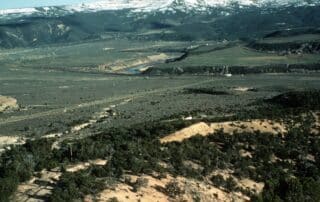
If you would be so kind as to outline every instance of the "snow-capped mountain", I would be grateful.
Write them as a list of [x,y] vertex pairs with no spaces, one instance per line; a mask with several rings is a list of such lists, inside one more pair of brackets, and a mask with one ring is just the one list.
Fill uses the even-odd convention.
[[97,2],[74,5],[58,6],[31,8],[0,10],[0,48],[33,47],[42,45],[110,39],[127,38],[141,40],[180,40],[184,41],[203,40],[229,40],[259,38],[275,30],[284,30],[304,27],[316,29],[320,27],[320,0],[233,0],[105,0]]
[[317,0],[311,0],[307,1],[303,0],[106,0],[104,1],[99,1],[91,3],[86,3],[77,5],[67,6],[65,7],[69,10],[78,11],[89,11],[108,10],[131,9],[135,11],[147,12],[160,10],[161,11],[176,9],[189,10],[197,10],[202,11],[209,8],[222,7],[226,7],[231,6],[236,4],[242,6],[255,6],[259,7],[268,6],[283,6],[292,5],[297,6],[310,5],[314,5],[320,2]]
[[117,10],[128,9],[132,12],[136,12],[173,11],[178,10],[186,12],[192,10],[202,12],[210,9],[219,7],[223,8],[235,6],[244,7],[252,6],[257,7],[269,7],[292,6],[313,6],[319,4],[320,0],[107,0],[101,1],[102,0],[94,2],[78,4],[74,5],[60,6],[49,7],[33,8],[10,9],[0,10],[0,19],[9,16],[13,17],[16,16],[16,17],[35,14],[35,15],[48,16],[54,16],[64,14],[68,14],[78,12],[93,12],[107,10]]

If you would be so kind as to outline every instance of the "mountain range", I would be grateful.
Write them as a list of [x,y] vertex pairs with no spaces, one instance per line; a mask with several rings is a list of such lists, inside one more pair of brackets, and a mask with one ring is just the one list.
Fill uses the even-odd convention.
[[99,40],[109,38],[122,37],[139,40],[217,40],[261,37],[273,31],[290,29],[311,28],[318,28],[320,24],[320,0],[202,0],[107,0],[75,5],[0,10],[0,48],[6,48],[25,47],[60,43],[79,42],[90,40]]
[[106,0],[104,1],[98,1],[89,3],[85,3],[73,5],[60,6],[46,7],[28,8],[12,9],[4,9],[0,10],[0,17],[3,17],[7,15],[26,15],[35,14],[50,15],[54,14],[58,10],[63,11],[68,14],[78,12],[93,12],[105,10],[116,10],[129,9],[134,12],[143,12],[166,11],[175,11],[173,10],[188,11],[192,10],[201,11],[205,11],[214,8],[221,7],[232,7],[236,5],[241,6],[267,7],[294,6],[314,6],[320,3],[320,0]]

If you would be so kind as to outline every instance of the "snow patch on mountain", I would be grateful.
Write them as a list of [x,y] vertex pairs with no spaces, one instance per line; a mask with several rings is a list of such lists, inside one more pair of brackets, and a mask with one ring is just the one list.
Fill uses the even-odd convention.
[[209,8],[220,7],[227,7],[236,4],[242,6],[255,6],[259,7],[268,6],[280,6],[293,5],[297,6],[310,5],[314,5],[320,2],[319,0],[262,0],[107,0],[103,1],[99,1],[91,3],[85,3],[77,5],[67,6],[67,9],[80,12],[81,11],[90,11],[111,10],[130,9],[136,12],[147,12],[161,10],[159,11],[176,9],[185,10],[205,10]]
[[109,10],[118,10],[127,9],[151,11],[151,10],[155,10],[168,7],[170,6],[172,2],[167,0],[115,0],[107,0],[105,1],[99,1],[91,3],[82,3],[84,4],[66,6],[66,9],[80,12],[83,11],[90,11]]
[[235,5],[244,6],[269,7],[278,7],[291,5],[296,6],[313,6],[319,4],[320,0],[102,0],[94,2],[78,4],[74,5],[50,7],[32,8],[12,9],[0,10],[0,19],[8,16],[15,17],[32,15],[55,16],[63,14],[68,14],[76,12],[93,12],[107,10],[120,10],[127,9],[133,12],[173,11],[178,10],[187,12],[192,10],[199,11],[205,11],[209,9],[218,7],[225,8],[230,7]]
[[10,9],[0,10],[0,15],[18,14],[31,14],[35,12],[36,12],[38,11],[34,8],[22,8],[18,9]]

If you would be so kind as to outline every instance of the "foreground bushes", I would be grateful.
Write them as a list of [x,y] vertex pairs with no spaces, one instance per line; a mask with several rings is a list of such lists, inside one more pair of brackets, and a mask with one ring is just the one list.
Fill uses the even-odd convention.
[[41,139],[43,140],[26,141],[28,142],[24,145],[18,146],[14,146],[9,150],[2,154],[0,160],[0,201],[9,201],[10,197],[14,192],[16,190],[19,183],[29,180],[35,171],[39,171],[46,167],[47,168],[51,168],[57,166],[58,164],[56,160],[52,158],[53,154],[50,152],[51,148],[52,140]]
[[87,195],[94,195],[101,191],[105,188],[105,184],[104,180],[98,179],[88,173],[89,172],[84,171],[80,171],[82,172],[74,173],[65,173],[61,178],[53,192],[51,196],[50,195],[50,200],[54,202],[59,202],[72,201],[75,199],[79,199],[83,198]]
[[295,178],[291,177],[287,178],[282,177],[279,179],[271,179],[267,181],[264,191],[261,196],[258,197],[254,200],[261,201],[278,201],[299,202],[307,202],[320,201],[320,182],[318,179],[317,181],[312,178]]
[[[260,201],[319,201],[320,163],[320,137],[309,133],[310,125],[309,120],[305,117],[299,120],[300,126],[292,129],[284,136],[280,135],[262,134],[258,132],[251,134],[246,133],[230,135],[225,134],[221,131],[206,137],[197,136],[179,143],[160,144],[158,138],[164,135],[180,129],[186,126],[186,122],[157,122],[141,124],[128,128],[114,129],[108,129],[97,134],[83,139],[63,142],[59,150],[51,150],[51,146],[54,140],[44,139],[29,141],[24,145],[16,146],[2,154],[0,161],[0,201],[9,201],[18,184],[29,179],[35,171],[53,168],[72,163],[100,158],[107,159],[109,164],[102,166],[94,166],[85,171],[74,173],[64,173],[48,200],[55,201],[70,201],[82,198],[87,195],[98,193],[111,183],[120,179],[125,172],[137,175],[158,173],[163,174],[168,173],[201,180],[217,169],[229,169],[234,171],[233,175],[240,178],[245,177],[261,182],[267,182],[262,194],[254,199]],[[240,189],[231,180],[225,181],[218,178],[212,178],[212,183],[231,191]],[[316,99],[319,94],[307,94],[306,99],[310,99],[302,110],[318,106]],[[278,117],[288,116],[290,110],[284,109],[275,112]],[[252,158],[240,156],[239,150],[244,150],[252,153]],[[250,114],[245,114],[244,118],[257,116],[257,112]],[[262,115],[267,116],[270,110],[265,110]],[[160,162],[166,164],[166,167],[160,166]],[[314,159],[306,158],[313,155]],[[279,160],[273,160],[274,155]],[[185,162],[192,162],[191,166]]]
[[[263,201],[290,201],[303,198],[307,201],[315,201],[319,199],[320,161],[320,142],[319,137],[309,134],[303,127],[290,131],[285,137],[266,134],[235,134],[231,136],[222,132],[217,133],[211,136],[203,137],[197,136],[179,143],[169,143],[162,146],[157,139],[151,132],[155,128],[151,127],[147,130],[133,129],[113,129],[94,136],[72,142],[73,156],[70,155],[70,145],[67,141],[62,145],[61,149],[50,152],[52,142],[48,140],[40,140],[29,142],[25,145],[15,147],[2,155],[1,162],[0,195],[2,201],[8,201],[20,182],[28,180],[34,171],[38,171],[44,168],[52,168],[62,163],[81,161],[98,158],[104,158],[109,160],[106,166],[94,166],[85,171],[74,173],[64,173],[50,197],[50,201],[71,201],[75,199],[80,199],[87,195],[95,195],[105,188],[112,180],[117,182],[125,171],[134,174],[151,174],[155,171],[162,173],[170,173],[174,175],[180,175],[191,178],[201,179],[217,169],[230,169],[235,171],[234,175],[240,177],[248,177],[257,181],[266,181],[266,185],[263,193],[254,200]],[[212,183],[231,191],[239,189],[234,183],[213,178]],[[281,159],[289,159],[297,164],[294,165],[287,161],[270,162],[272,154]],[[240,148],[252,153],[252,158],[239,156]],[[159,162],[163,162],[170,166],[166,168],[160,167]],[[315,157],[315,162],[307,159],[308,154]],[[185,164],[186,161],[199,165],[194,167]],[[253,171],[249,167],[257,168]]]

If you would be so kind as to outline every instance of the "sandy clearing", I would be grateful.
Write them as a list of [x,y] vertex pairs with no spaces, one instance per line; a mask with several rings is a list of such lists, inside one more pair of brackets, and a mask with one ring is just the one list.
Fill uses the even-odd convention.
[[247,178],[245,179],[240,179],[242,180],[238,181],[238,185],[241,187],[246,189],[246,188],[252,191],[256,194],[260,194],[263,190],[264,186],[264,183],[260,182],[260,183],[255,182],[252,180]]
[[161,138],[160,141],[162,143],[176,142],[180,142],[186,139],[188,139],[196,135],[206,136],[220,130],[222,130],[226,133],[230,134],[246,132],[252,133],[256,131],[260,131],[262,133],[267,133],[276,134],[280,133],[283,134],[286,132],[286,128],[284,124],[275,122],[270,120],[260,120],[256,120],[242,121],[234,121],[208,124],[204,122],[200,122],[192,125],[183,129],[168,135],[168,136]]
[[172,57],[164,53],[160,53],[160,54],[145,56],[147,57],[142,57],[138,59],[124,60],[119,60],[112,63],[103,64],[99,65],[98,69],[101,71],[105,71],[118,72],[122,70],[127,69],[131,67],[134,67],[149,64],[149,63],[162,62]]
[[17,100],[11,97],[5,96],[1,96],[0,94],[0,113],[8,110],[13,110],[18,108],[19,107],[17,103]]
[[239,152],[240,156],[246,158],[244,157],[252,158],[252,156],[251,152],[249,152],[243,149],[239,150]]
[[97,160],[91,160],[87,162],[83,162],[76,164],[67,166],[66,171],[69,172],[76,172],[87,169],[88,168],[92,165],[103,166],[107,164],[107,160],[99,159],[95,159]]
[[[117,198],[119,202],[131,201],[135,201],[148,202],[152,201],[157,202],[182,201],[194,201],[196,196],[201,201],[223,202],[236,201],[246,201],[250,200],[250,198],[240,193],[236,192],[232,192],[228,193],[209,184],[205,182],[189,179],[182,177],[175,177],[168,175],[164,178],[159,179],[148,175],[144,175],[139,177],[147,180],[148,184],[144,187],[142,187],[136,192],[134,192],[132,187],[124,183],[117,184],[114,188],[105,190],[100,193],[97,197],[97,201],[107,201],[113,198]],[[164,190],[166,185],[172,181],[177,182],[180,189],[184,190],[184,193],[174,198],[168,196],[160,190]],[[126,177],[131,179],[131,182],[135,182],[138,176],[128,175]],[[92,196],[87,196],[85,201],[89,202],[94,200]]]
[[21,138],[16,136],[0,136],[0,145],[10,145],[18,143]]
[[[109,189],[107,189],[100,193],[97,198],[97,201],[108,201],[109,199],[116,198],[121,202],[124,201],[139,201],[143,202],[150,201],[154,201],[161,202],[168,201],[168,197],[164,194],[156,190],[155,187],[158,186],[164,187],[166,182],[169,181],[166,179],[162,180],[158,180],[149,176],[143,176],[143,178],[148,180],[148,187],[146,188],[142,188],[137,192],[132,191],[132,187],[124,183],[121,183],[117,185],[116,186],[113,190]],[[139,177],[135,176],[129,176],[131,177],[133,181],[137,179]],[[89,196],[86,201],[92,201]]]
[[49,138],[47,139],[52,138],[60,137],[64,134],[62,133],[50,133],[52,134],[48,134],[41,137],[42,138],[44,139]]
[[246,92],[254,89],[250,87],[236,87],[232,89],[235,91]]
[[[18,201],[39,202],[44,202],[46,196],[51,194],[54,187],[60,178],[62,174],[60,168],[56,168],[49,171],[47,170],[43,170],[38,173],[33,173],[36,175],[32,179],[19,185],[16,192],[14,196],[14,201]],[[94,160],[89,161],[67,166],[66,172],[75,172],[86,169],[92,165],[102,166],[107,164],[107,161],[102,159],[98,159]]]
[[71,128],[71,131],[72,133],[77,132],[90,126],[90,123],[82,123],[84,124],[80,124],[75,126]]
[[0,136],[0,153],[5,151],[5,149],[8,145],[8,147],[11,145],[20,145],[25,144],[25,138],[16,136]]
[[46,196],[51,193],[54,188],[54,185],[59,179],[62,174],[59,170],[54,171],[50,171],[44,170],[39,173],[40,177],[34,177],[30,180],[27,182],[23,183],[19,185],[16,192],[14,196],[14,201],[21,201],[36,202],[40,202],[45,201],[42,198]]
[[259,194],[262,192],[265,184],[262,182],[256,182],[248,178],[243,178],[241,179],[233,175],[234,171],[230,169],[224,169],[226,170],[217,169],[219,170],[215,170],[212,174],[211,172],[211,176],[215,176],[219,175],[223,177],[225,180],[229,178],[232,178],[237,184],[237,186],[245,190],[248,189],[253,193],[258,195]]

